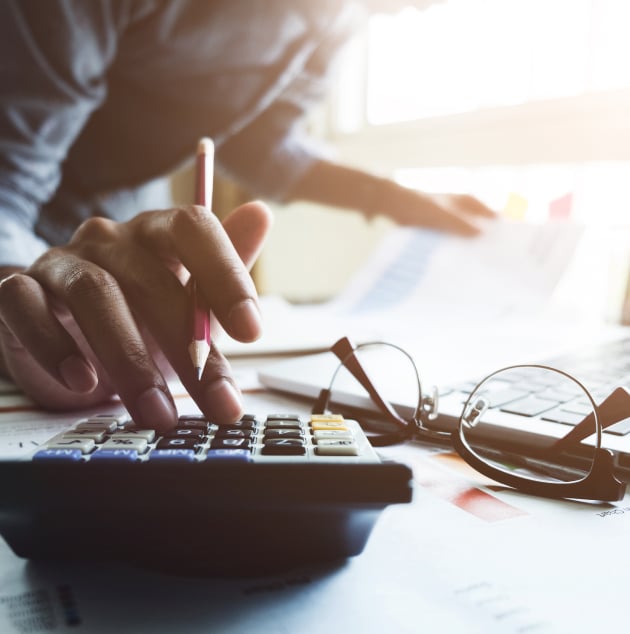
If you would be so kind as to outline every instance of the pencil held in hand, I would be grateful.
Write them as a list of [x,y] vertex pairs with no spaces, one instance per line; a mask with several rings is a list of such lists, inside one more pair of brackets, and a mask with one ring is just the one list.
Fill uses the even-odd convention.
[[[196,283],[192,279],[191,286],[193,305],[192,341],[189,346],[189,353],[198,378],[200,380],[211,349],[210,326],[210,317],[209,312],[198,299]],[[208,138],[202,138],[198,144],[196,160],[196,186],[195,203],[210,209],[212,204],[214,149],[213,141]]]

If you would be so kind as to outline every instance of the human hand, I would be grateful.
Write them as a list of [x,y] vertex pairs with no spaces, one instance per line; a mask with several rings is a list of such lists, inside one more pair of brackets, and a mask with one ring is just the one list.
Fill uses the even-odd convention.
[[403,187],[391,182],[385,187],[380,200],[380,211],[400,225],[413,226],[420,226],[468,236],[477,235],[482,229],[480,220],[497,218],[496,213],[476,198],[466,194],[430,194]]
[[227,362],[214,343],[202,379],[198,381],[187,351],[190,340],[191,300],[185,284],[190,274],[195,278],[198,292],[229,335],[245,343],[258,338],[261,328],[255,288],[247,270],[259,253],[271,223],[271,213],[265,205],[255,202],[239,207],[221,223],[203,207],[189,207],[143,213],[126,223],[118,223],[102,218],[92,218],[81,225],[67,246],[51,248],[27,269],[7,277],[0,283],[0,370],[37,403],[49,409],[72,409],[99,404],[117,393],[135,421],[140,425],[166,429],[175,426],[177,414],[166,380],[171,367],[205,415],[220,423],[232,422],[242,415],[240,396]]

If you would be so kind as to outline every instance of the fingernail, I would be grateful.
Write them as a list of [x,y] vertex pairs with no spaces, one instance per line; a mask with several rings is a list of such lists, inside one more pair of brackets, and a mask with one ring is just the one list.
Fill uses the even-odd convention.
[[71,355],[64,360],[59,366],[59,371],[62,378],[67,387],[74,392],[83,393],[88,393],[92,391],[98,383],[98,378],[95,371],[90,364],[77,355]]
[[137,421],[148,427],[163,430],[173,428],[177,422],[177,413],[174,406],[166,394],[157,387],[153,387],[142,393],[136,402],[137,409],[141,417],[141,421]]
[[212,420],[219,424],[225,424],[235,422],[241,418],[243,414],[243,408],[240,395],[232,383],[225,379],[220,379],[209,386],[206,390],[206,401],[207,407],[211,415]]
[[255,302],[251,299],[247,299],[236,304],[230,311],[228,317],[228,322],[230,326],[230,330],[241,339],[245,341],[252,341],[256,339],[260,336],[262,328],[261,316],[258,308]]

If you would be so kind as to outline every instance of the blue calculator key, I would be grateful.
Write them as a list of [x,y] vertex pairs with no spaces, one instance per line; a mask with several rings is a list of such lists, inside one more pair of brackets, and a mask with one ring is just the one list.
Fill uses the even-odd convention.
[[249,450],[243,449],[210,449],[207,453],[207,460],[224,460],[250,462],[251,460],[251,454]]
[[195,451],[191,449],[180,449],[173,448],[169,449],[155,449],[150,453],[149,458],[151,460],[164,460],[185,461],[192,462],[195,458]]
[[137,450],[129,449],[99,449],[91,455],[91,460],[116,460],[137,461],[138,457],[138,453]]
[[81,449],[43,449],[35,453],[32,460],[55,460],[80,461],[83,456]]

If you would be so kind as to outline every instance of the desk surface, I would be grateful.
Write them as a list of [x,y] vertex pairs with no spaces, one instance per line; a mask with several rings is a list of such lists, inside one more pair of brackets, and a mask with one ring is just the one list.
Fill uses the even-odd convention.
[[[384,454],[412,465],[415,477],[414,503],[389,507],[381,516],[363,554],[333,566],[304,568],[280,576],[240,580],[188,579],[167,576],[117,565],[35,565],[16,558],[4,543],[0,544],[0,631],[7,634],[14,632],[164,632],[279,633],[392,632],[589,632],[603,626],[623,623],[626,613],[624,588],[630,566],[630,555],[625,545],[630,531],[630,499],[612,506],[535,499],[510,491],[494,491],[447,452],[417,445],[407,445],[383,450]],[[305,404],[279,396],[253,391],[245,396],[248,408],[255,413],[283,410],[306,412]],[[254,526],[248,548],[260,547]]]

